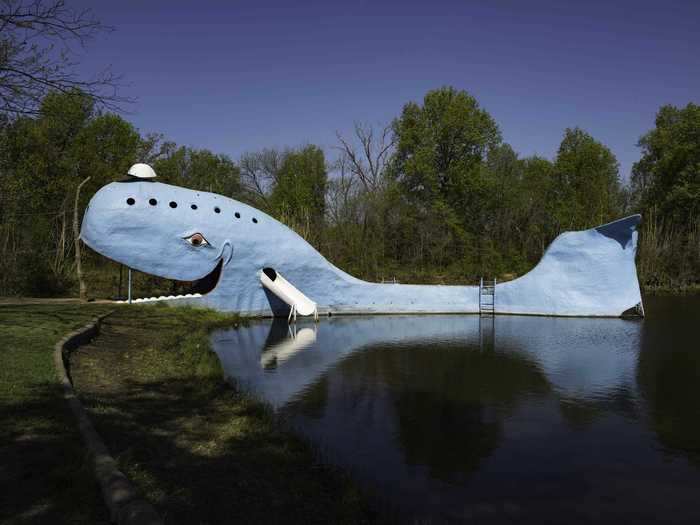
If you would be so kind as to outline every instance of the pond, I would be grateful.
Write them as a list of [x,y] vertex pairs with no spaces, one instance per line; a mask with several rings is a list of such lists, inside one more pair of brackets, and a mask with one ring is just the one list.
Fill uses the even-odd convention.
[[241,329],[213,333],[212,342],[227,377],[270,404],[283,418],[320,448],[326,460],[347,469],[361,485],[406,522],[448,523],[472,520],[479,523],[700,522],[700,347],[696,333],[700,324],[700,296],[647,298],[645,320],[525,317],[417,316],[333,317],[288,327],[285,321],[258,322]]

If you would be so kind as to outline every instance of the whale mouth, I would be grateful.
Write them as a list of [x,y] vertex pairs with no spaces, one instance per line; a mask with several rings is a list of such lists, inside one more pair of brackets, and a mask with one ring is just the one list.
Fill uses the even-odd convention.
[[[210,272],[201,278],[194,281],[174,281],[192,283],[188,292],[184,294],[144,298],[132,299],[132,303],[140,303],[161,301],[168,300],[196,298],[204,296],[214,290],[219,283],[222,271],[224,261],[221,257],[218,262]],[[116,301],[122,303],[128,301]]]
[[193,282],[193,284],[190,293],[194,293],[202,295],[206,295],[215,289],[219,282],[223,265],[223,259],[220,258],[213,270],[203,277]]

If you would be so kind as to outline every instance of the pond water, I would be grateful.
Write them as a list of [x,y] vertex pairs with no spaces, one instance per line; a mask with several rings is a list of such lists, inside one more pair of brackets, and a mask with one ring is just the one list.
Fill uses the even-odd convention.
[[475,522],[479,523],[700,522],[700,346],[697,335],[700,323],[700,296],[648,298],[646,320],[545,318],[541,317],[411,316],[335,317],[322,319],[318,326],[306,321],[290,329],[285,322],[259,322],[243,329],[215,332],[211,339],[228,378],[271,404],[286,420],[318,446],[328,461],[341,466],[405,522],[430,523]]

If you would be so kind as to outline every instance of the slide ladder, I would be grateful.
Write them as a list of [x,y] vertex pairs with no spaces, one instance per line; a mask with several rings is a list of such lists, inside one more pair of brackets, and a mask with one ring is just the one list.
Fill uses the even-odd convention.
[[290,283],[280,274],[272,268],[264,268],[261,273],[260,278],[262,285],[269,290],[283,301],[290,306],[290,310],[288,318],[288,322],[296,321],[297,314],[304,316],[313,315],[315,320],[318,321],[318,313],[317,304]]
[[496,279],[494,279],[492,284],[489,282],[484,282],[483,276],[480,281],[479,292],[479,311],[481,315],[493,315],[495,310],[495,301]]

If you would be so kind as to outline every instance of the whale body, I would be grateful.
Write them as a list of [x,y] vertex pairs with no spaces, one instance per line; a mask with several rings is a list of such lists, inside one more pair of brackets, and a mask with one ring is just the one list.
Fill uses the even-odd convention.
[[[137,270],[169,279],[209,283],[208,292],[197,296],[159,299],[173,304],[199,306],[251,316],[286,316],[290,308],[262,286],[260,276],[263,268],[273,268],[316,304],[320,313],[346,314],[423,313],[480,313],[480,286],[419,285],[367,282],[356,278],[336,267],[294,231],[272,217],[244,203],[219,195],[137,178],[105,185],[91,199],[83,219],[80,237],[89,247],[107,257]],[[493,313],[500,314],[618,317],[642,304],[635,263],[640,215],[633,215],[592,229],[561,234],[551,244],[536,267],[517,279],[495,285]]]

